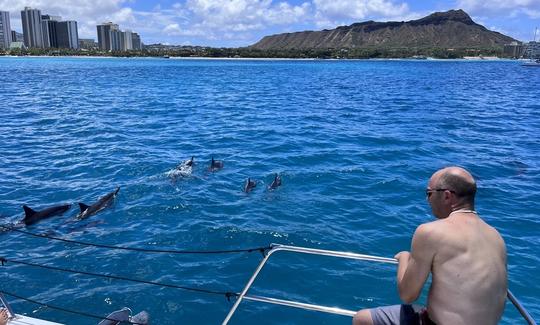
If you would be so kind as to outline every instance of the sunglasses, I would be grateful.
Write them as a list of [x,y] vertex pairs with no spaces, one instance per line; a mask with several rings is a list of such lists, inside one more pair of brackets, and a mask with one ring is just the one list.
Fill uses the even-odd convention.
[[426,189],[426,195],[428,199],[429,199],[434,192],[439,192],[448,191],[455,194],[455,191],[448,189],[441,188],[439,189]]

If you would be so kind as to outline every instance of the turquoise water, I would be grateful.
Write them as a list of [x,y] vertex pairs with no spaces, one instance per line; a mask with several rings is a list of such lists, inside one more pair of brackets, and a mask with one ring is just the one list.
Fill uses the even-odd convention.
[[[0,58],[0,212],[2,224],[21,220],[23,203],[37,209],[66,202],[75,204],[66,214],[32,225],[25,230],[76,240],[134,247],[200,250],[254,247],[278,243],[391,257],[397,252],[408,248],[416,225],[433,219],[423,193],[429,176],[440,167],[456,164],[470,169],[479,182],[477,209],[483,218],[500,231],[508,246],[509,287],[536,319],[540,319],[539,284],[540,209],[539,70],[521,67],[517,62],[408,61],[276,61],[54,58]],[[154,324],[219,324],[233,304],[220,296],[54,271],[7,263],[2,269],[2,290],[60,307],[102,315],[125,306],[150,312]],[[209,256],[136,253],[80,246],[9,232],[0,234],[3,256],[17,260],[199,288],[240,292],[261,259],[260,253]],[[395,266],[286,253],[273,255],[250,293],[350,309],[356,309],[400,302],[395,289]],[[233,319],[233,324],[350,324],[350,318],[245,301]],[[9,297],[16,312],[68,324],[96,324],[96,320],[38,306]],[[92,203],[118,186],[122,187],[113,206],[85,220],[76,222],[76,202]],[[191,176],[170,178],[170,170],[193,155],[196,163]],[[518,323],[521,317],[508,302],[502,324]],[[212,174],[206,171],[212,156],[224,160],[224,168]],[[275,191],[266,190],[276,172],[282,175],[283,185]],[[247,177],[257,180],[259,185],[248,195],[241,190]]]

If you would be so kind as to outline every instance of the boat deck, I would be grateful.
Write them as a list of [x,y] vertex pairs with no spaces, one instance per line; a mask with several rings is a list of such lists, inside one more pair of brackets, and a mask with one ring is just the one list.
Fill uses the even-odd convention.
[[8,321],[7,325],[63,325],[63,324],[39,319],[21,315],[16,314],[16,317]]

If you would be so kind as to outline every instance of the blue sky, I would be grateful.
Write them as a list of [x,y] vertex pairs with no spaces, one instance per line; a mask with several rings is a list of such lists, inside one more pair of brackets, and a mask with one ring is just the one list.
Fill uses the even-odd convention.
[[79,37],[97,39],[95,26],[100,23],[110,21],[119,24],[122,30],[131,30],[139,33],[144,44],[161,43],[183,45],[198,45],[220,47],[234,47],[251,45],[266,35],[307,30],[319,30],[368,20],[383,21],[405,21],[420,18],[436,11],[445,11],[451,9],[462,9],[471,15],[474,21],[486,27],[523,41],[533,40],[535,27],[540,27],[540,0],[450,0],[446,1],[424,0],[281,0],[172,0],[152,1],[130,0],[0,0],[0,10],[10,12],[12,29],[22,32],[20,12],[25,6],[40,9],[42,14],[59,15],[65,20],[77,20],[79,27]]

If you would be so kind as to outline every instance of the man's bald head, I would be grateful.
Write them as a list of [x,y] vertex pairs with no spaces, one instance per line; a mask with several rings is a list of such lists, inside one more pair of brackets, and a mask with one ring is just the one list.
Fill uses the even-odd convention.
[[435,178],[438,188],[445,188],[454,191],[454,194],[465,203],[468,203],[474,205],[474,200],[477,188],[476,182],[470,173],[461,167],[447,167],[436,172],[432,177]]

